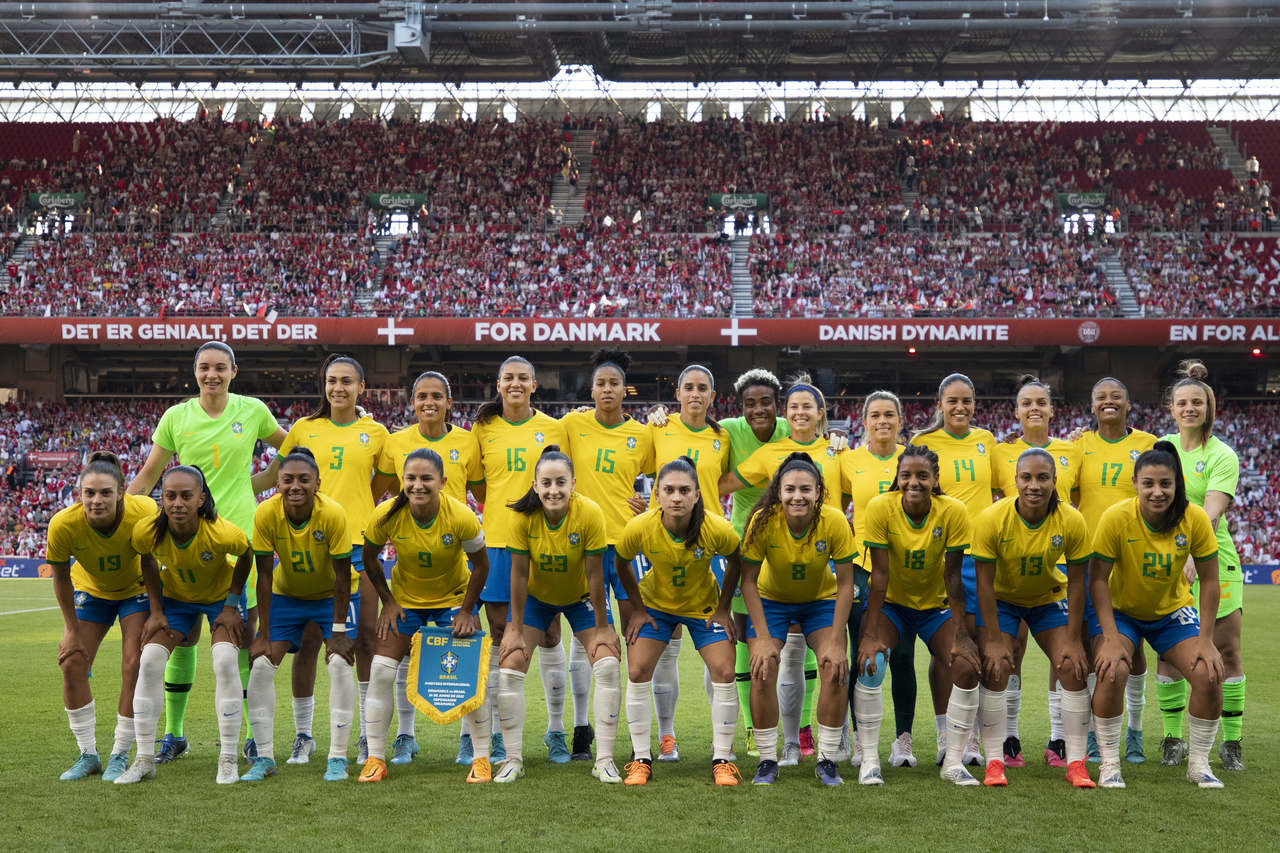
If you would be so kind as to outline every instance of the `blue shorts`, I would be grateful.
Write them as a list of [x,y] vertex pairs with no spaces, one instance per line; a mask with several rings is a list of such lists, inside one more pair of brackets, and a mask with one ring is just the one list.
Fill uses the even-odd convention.
[[111,626],[118,619],[122,620],[135,613],[149,613],[150,608],[148,595],[144,593],[118,600],[104,599],[80,590],[75,590],[73,598],[77,619],[84,622],[91,622]]
[[162,596],[162,609],[171,630],[181,634],[185,637],[191,633],[192,629],[198,622],[201,615],[206,617],[210,630],[212,630],[214,621],[221,613],[225,605],[222,601],[206,604],[199,604],[186,602],[171,598],[167,596]]
[[962,579],[964,590],[965,607],[967,615],[975,615],[980,612],[977,594],[976,575],[976,560],[970,555],[965,555],[962,564]]
[[511,553],[504,547],[486,547],[489,564],[489,570],[484,587],[480,596],[480,601],[487,603],[510,603],[510,593]]
[[720,555],[714,555],[711,560],[710,567],[716,579],[718,585],[723,589],[724,581],[724,577],[726,569],[726,558]]
[[[1137,619],[1119,610],[1113,610],[1115,623],[1120,633],[1131,641],[1136,650],[1144,638],[1159,655],[1183,641],[1198,636],[1200,629],[1200,619],[1194,607],[1185,606],[1156,620],[1146,621]],[[1089,624],[1089,637],[1099,636],[1103,631],[1095,613]]]
[[953,617],[948,607],[923,610],[916,609],[884,601],[882,611],[898,632],[899,640],[913,632],[928,646],[935,632],[945,623]]
[[[1068,600],[1064,598],[1058,601],[1034,607],[1025,607],[1009,603],[1002,600],[997,600],[998,622],[1001,631],[1015,637],[1019,634],[1020,622],[1026,622],[1032,635],[1037,635],[1044,631],[1068,625]],[[985,625],[980,611],[975,613],[976,624],[980,627]]]
[[[290,643],[289,653],[298,652],[303,631],[308,623],[318,624],[324,639],[332,637],[333,613],[333,598],[306,600],[275,593],[271,595],[269,637],[270,642],[286,641]],[[349,606],[346,624],[346,637],[356,638],[356,621],[353,617],[353,610],[358,614],[358,596],[356,608]]]
[[628,600],[628,596],[622,584],[616,568],[616,547],[609,544],[602,555],[602,564],[606,587],[606,595],[611,589],[616,600],[621,601]]
[[[835,613],[835,599],[827,599],[813,602],[795,603],[784,603],[761,598],[769,635],[774,639],[785,640],[791,624],[800,624],[802,632],[806,637],[815,630],[832,627]],[[756,628],[748,618],[747,637],[752,638],[757,636]]]
[[395,627],[396,632],[403,636],[411,636],[419,631],[421,627],[433,624],[439,627],[451,627],[454,619],[460,611],[460,607],[447,607],[443,608],[404,608],[404,617],[397,620]]
[[[558,614],[564,614],[574,634],[595,627],[595,612],[589,597],[567,605],[552,605],[543,602],[532,595],[527,595],[523,618],[524,625],[546,632]],[[606,616],[608,624],[613,625],[611,609],[606,606]]]
[[669,642],[676,627],[680,625],[685,626],[697,650],[711,644],[728,639],[723,627],[713,622],[709,628],[704,618],[698,618],[679,616],[646,607],[648,613],[658,625],[656,630],[648,624],[642,625],[638,637],[654,639],[664,642]]

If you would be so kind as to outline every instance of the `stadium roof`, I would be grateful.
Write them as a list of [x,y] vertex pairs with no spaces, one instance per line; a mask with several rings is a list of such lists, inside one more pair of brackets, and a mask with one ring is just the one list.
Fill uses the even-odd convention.
[[524,2],[428,3],[394,0],[379,2],[169,2],[0,2],[0,81],[212,82],[216,80],[491,82],[550,80],[565,65],[586,65],[607,81],[925,81],[1257,78],[1273,76],[1280,60],[1280,0],[1066,0],[855,0],[851,2]]

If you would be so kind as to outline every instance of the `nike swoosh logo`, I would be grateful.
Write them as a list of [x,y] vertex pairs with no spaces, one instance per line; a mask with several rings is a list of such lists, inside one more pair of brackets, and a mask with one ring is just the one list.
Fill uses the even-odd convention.
[[1084,451],[1084,455],[1091,455],[1095,452],[1093,451]]
[[896,536],[900,535],[896,532],[892,531],[887,531],[887,535],[892,536]]
[[580,432],[579,435],[581,437],[587,437],[591,434],[584,432]]
[[1127,541],[1129,543],[1133,543],[1141,541],[1140,539],[1136,538],[1128,538]]
[[497,440],[498,436],[494,436],[486,439],[486,444],[491,443]]
[[225,717],[231,717],[235,715],[235,712],[224,712],[223,715]]
[[768,547],[770,549],[775,549],[780,547],[774,544],[769,544]]
[[309,434],[308,437],[313,439],[318,437],[318,434]]
[[347,727],[350,724],[344,724],[338,723],[334,726],[339,729]]
[[865,470],[861,469],[858,469],[853,473],[858,474],[863,474]]
[[1000,544],[1011,542],[1015,540],[1012,538],[1004,538],[1000,539]]
[[398,540],[404,540],[408,538],[405,536],[396,536],[395,538]]

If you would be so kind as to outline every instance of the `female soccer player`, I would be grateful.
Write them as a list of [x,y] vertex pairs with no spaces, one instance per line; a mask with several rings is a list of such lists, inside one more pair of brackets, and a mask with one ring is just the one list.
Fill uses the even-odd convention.
[[834,757],[839,748],[847,709],[848,657],[846,647],[846,627],[854,596],[852,560],[857,554],[849,524],[842,511],[825,501],[825,479],[809,454],[802,451],[790,454],[774,474],[749,523],[743,545],[743,597],[750,615],[753,718],[757,721],[756,742],[762,756],[753,784],[774,784],[778,774],[777,725],[778,721],[777,668],[784,638],[792,624],[799,623],[805,640],[818,657],[823,683],[818,704],[818,760],[815,774],[827,786],[843,784]]
[[[607,546],[602,556],[602,566],[607,588],[611,587],[618,604],[622,625],[627,624],[631,614],[631,605],[616,568],[616,545],[627,522],[646,507],[645,501],[634,488],[637,477],[654,470],[652,431],[623,413],[622,403],[627,394],[626,371],[631,365],[631,357],[625,352],[601,349],[593,357],[591,388],[594,409],[586,412],[571,412],[561,419],[568,442],[568,453],[577,477],[575,492],[593,500],[605,514]],[[572,760],[590,760],[593,732],[587,718],[592,666],[585,648],[575,632],[569,652],[569,678],[574,701],[574,725],[571,754]]]
[[[1184,474],[1188,500],[1206,511],[1216,533],[1220,579],[1220,597],[1212,634],[1224,666],[1222,721],[1223,741],[1218,753],[1224,770],[1243,770],[1241,739],[1245,686],[1241,649],[1243,579],[1240,560],[1223,516],[1233,502],[1239,475],[1239,459],[1233,448],[1212,433],[1216,404],[1214,392],[1206,382],[1208,371],[1200,361],[1190,360],[1180,365],[1181,378],[1171,388],[1167,402],[1179,432],[1163,437],[1177,448]],[[1186,680],[1162,659],[1158,667],[1161,675],[1170,679],[1162,687],[1162,694],[1179,697],[1176,703],[1185,705]],[[1195,569],[1189,562],[1184,570],[1190,581]],[[1198,589],[1193,585],[1192,596],[1198,598]],[[1177,712],[1177,726],[1181,728],[1181,714]]]
[[[626,629],[629,649],[626,705],[634,758],[627,766],[626,785],[646,785],[652,774],[651,727],[654,670],[677,625],[687,628],[712,677],[713,778],[718,786],[737,786],[740,775],[730,758],[737,721],[737,693],[732,678],[736,634],[728,608],[740,576],[739,536],[719,514],[707,511],[700,492],[698,471],[690,457],[678,457],[660,468],[655,485],[658,504],[629,522],[617,547],[618,558],[628,563],[643,554],[649,566],[633,598],[633,617]],[[719,585],[710,564],[715,556],[726,558],[724,580]]]
[[220,754],[216,779],[219,784],[234,784],[238,779],[236,750],[241,720],[243,694],[237,665],[238,647],[246,642],[246,628],[238,610],[242,605],[242,592],[252,564],[252,552],[241,528],[220,517],[201,469],[185,465],[170,468],[162,477],[160,511],[152,518],[137,522],[130,542],[140,557],[141,570],[149,601],[149,616],[144,626],[138,678],[133,703],[137,749],[134,763],[115,780],[115,784],[132,784],[155,776],[155,730],[159,716],[164,667],[172,650],[184,640],[189,642],[202,615],[209,622],[215,680],[215,702],[220,738]]
[[[449,495],[444,458],[431,448],[416,448],[409,453],[401,470],[401,489],[395,497],[378,505],[365,535],[365,559],[373,561],[388,542],[397,554],[389,588],[381,571],[369,574],[382,603],[368,696],[367,717],[370,754],[358,781],[370,783],[386,779],[387,767],[384,757],[398,667],[410,648],[413,635],[424,625],[451,627],[454,637],[470,637],[480,628],[476,611],[489,570],[484,534],[475,515],[464,502]],[[468,783],[487,783],[493,778],[490,760],[491,704],[488,700],[466,716],[472,752]]]
[[[604,511],[592,500],[575,492],[574,464],[555,444],[545,449],[536,464],[533,483],[527,495],[511,507],[524,518],[517,519],[508,548],[512,555],[511,609],[509,627],[501,643],[498,706],[508,758],[494,779],[498,783],[510,783],[523,776],[522,737],[525,714],[524,680],[533,654],[554,616],[564,614],[576,639],[587,649],[596,683],[594,715],[600,751],[591,775],[605,783],[622,782],[613,759],[620,700],[620,645],[608,606],[601,558],[608,546]],[[627,574],[625,583],[638,595],[633,577]]]
[[858,648],[855,711],[862,752],[859,780],[863,785],[883,785],[878,752],[879,731],[882,714],[881,684],[887,665],[887,657],[905,630],[913,631],[930,648],[937,671],[953,685],[947,705],[942,778],[962,786],[978,785],[962,764],[963,746],[976,720],[980,665],[977,648],[964,615],[964,590],[960,573],[963,554],[969,547],[969,521],[963,503],[941,493],[937,454],[927,447],[914,444],[903,450],[891,490],[870,500],[866,514],[866,547],[870,549],[872,570],[862,638]]
[[[143,467],[128,486],[128,494],[149,495],[175,453],[182,464],[201,468],[222,518],[238,527],[248,540],[256,507],[255,495],[274,487],[275,475],[266,471],[250,476],[258,440],[279,449],[286,434],[264,403],[257,399],[229,392],[238,371],[234,353],[227,344],[213,340],[198,347],[193,364],[199,395],[165,410],[152,436],[152,446]],[[159,764],[173,760],[189,749],[183,727],[186,706],[196,669],[196,646],[201,628],[197,620],[187,641],[174,647],[164,674],[165,735],[155,759]],[[249,635],[256,633],[256,586],[252,576],[244,593]],[[247,648],[240,653],[239,669],[242,682],[247,683],[249,672]],[[253,752],[251,736],[245,753]]]
[[[1024,622],[1045,653],[1066,689],[1064,707],[1068,767],[1066,777],[1077,788],[1095,788],[1085,764],[1090,702],[1085,682],[1089,664],[1079,638],[1084,617],[1090,540],[1082,515],[1061,497],[1056,477],[1060,462],[1046,450],[1034,446],[1021,452],[1014,469],[1013,493],[982,511],[974,524],[972,550],[976,564],[979,627],[984,671],[980,699],[980,725],[987,758],[985,785],[1006,786],[1005,762],[995,756],[1006,755],[1006,693],[1015,664],[1014,644]],[[1065,576],[1056,568],[1061,561],[1068,567]]]
[[1136,460],[1134,482],[1138,497],[1116,504],[1104,512],[1095,533],[1090,574],[1090,590],[1095,613],[1090,625],[1097,679],[1092,705],[1101,758],[1098,784],[1105,788],[1124,788],[1118,757],[1123,695],[1131,657],[1142,641],[1146,641],[1190,681],[1188,780],[1203,788],[1222,788],[1209,766],[1209,753],[1216,737],[1222,706],[1223,659],[1213,642],[1214,623],[1200,621],[1182,566],[1192,559],[1200,585],[1199,612],[1216,614],[1219,602],[1218,543],[1206,511],[1187,500],[1184,474],[1175,444],[1160,440]]
[[[77,486],[78,502],[55,513],[48,525],[46,559],[53,569],[53,588],[64,619],[64,630],[57,655],[63,675],[64,706],[81,755],[60,778],[66,782],[102,771],[104,781],[112,781],[125,771],[134,738],[133,700],[143,628],[149,608],[138,557],[131,544],[133,528],[140,520],[154,518],[157,506],[149,497],[126,495],[124,475],[118,457],[106,451],[94,451],[81,471]],[[122,681],[113,746],[104,770],[97,751],[95,705],[91,690],[90,673],[102,640],[118,618],[120,623]]]
[[[352,682],[353,634],[356,627],[347,615],[352,577],[347,513],[338,501],[318,492],[322,481],[315,457],[308,448],[298,446],[278,458],[277,493],[260,505],[255,513],[254,550],[256,557],[262,623],[267,627],[251,644],[252,665],[248,688],[249,715],[255,729],[258,754],[240,781],[260,781],[276,772],[274,756],[275,674],[285,654],[299,651],[304,629],[313,624],[319,629],[327,647],[327,664],[330,676],[330,750],[324,780],[339,781],[347,779],[347,750],[356,692]],[[273,571],[274,557],[280,561]]]
[[[492,643],[487,695],[494,701],[498,695],[499,650],[509,608],[511,559],[507,549],[519,516],[508,506],[526,494],[533,479],[533,467],[542,450],[549,445],[568,446],[563,423],[531,407],[531,398],[538,387],[534,367],[525,357],[512,355],[500,365],[497,384],[498,398],[482,405],[477,412],[473,433],[480,448],[486,489],[483,519],[490,569],[481,600],[485,602]],[[566,661],[558,617],[552,621],[540,646],[539,663],[548,711],[548,727],[544,740],[553,763],[567,763],[571,756],[564,736],[563,714],[566,679]],[[501,732],[494,732],[491,752],[495,762],[506,757]]]

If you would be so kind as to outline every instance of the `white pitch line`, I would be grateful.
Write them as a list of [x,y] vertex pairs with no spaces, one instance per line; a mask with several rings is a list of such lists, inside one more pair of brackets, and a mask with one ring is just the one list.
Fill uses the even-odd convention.
[[0,616],[16,615],[30,613],[47,611],[60,609],[59,606],[53,606],[51,607],[46,607],[2,612],[0,612]]

